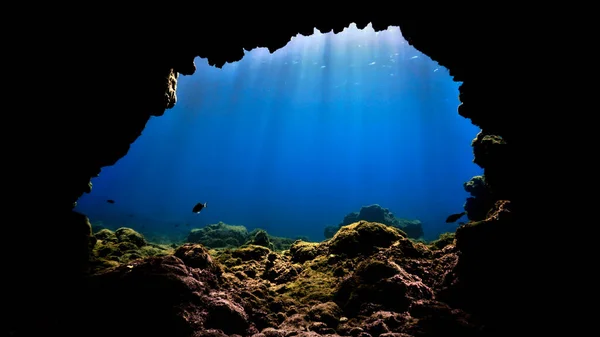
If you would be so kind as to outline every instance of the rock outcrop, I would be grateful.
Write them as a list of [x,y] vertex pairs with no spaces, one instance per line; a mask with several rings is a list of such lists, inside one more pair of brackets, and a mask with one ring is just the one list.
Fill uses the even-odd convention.
[[423,228],[421,221],[416,219],[413,220],[398,218],[388,209],[384,208],[377,204],[370,205],[361,207],[360,211],[347,214],[337,228],[330,226],[325,228],[324,233],[325,237],[329,238],[333,237],[339,228],[360,221],[375,222],[398,228],[402,231],[409,237],[415,239],[422,239],[424,235]]
[[200,244],[185,244],[166,256],[144,258],[128,262],[93,275],[88,286],[89,295],[97,299],[88,304],[77,318],[93,328],[86,331],[85,336],[155,336],[166,335],[175,337],[212,336],[288,336],[295,335],[318,336],[434,336],[445,335],[480,336],[485,327],[476,316],[436,298],[439,292],[452,293],[452,289],[443,286],[456,276],[458,253],[452,241],[441,248],[413,242],[397,229],[383,224],[363,221],[343,227],[331,240],[321,243],[304,243],[297,241],[288,252],[277,253],[259,245],[210,251]]

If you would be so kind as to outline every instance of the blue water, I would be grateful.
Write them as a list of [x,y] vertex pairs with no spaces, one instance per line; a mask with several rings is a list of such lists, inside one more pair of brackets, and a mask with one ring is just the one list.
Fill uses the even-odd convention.
[[[79,199],[76,209],[88,215],[93,222],[101,222],[107,227],[130,226],[142,232],[184,238],[191,228],[219,222],[245,226],[249,229],[260,227],[277,236],[307,236],[313,240],[323,240],[323,227],[339,224],[347,213],[360,210],[361,206],[375,203],[390,209],[397,217],[422,220],[426,239],[432,239],[443,232],[455,230],[457,225],[443,222],[449,214],[461,211],[467,194],[462,184],[483,171],[472,162],[471,142],[479,129],[457,114],[459,83],[453,82],[447,70],[408,44],[395,27],[375,34],[370,26],[361,31],[352,26],[337,35],[330,33],[296,37],[285,47],[272,54],[262,48],[247,52],[242,60],[219,69],[208,65],[207,60],[196,58],[196,74],[179,77],[176,106],[160,117],[153,117],[127,154],[113,166],[103,168],[99,177],[93,179],[93,190]],[[190,211],[197,202],[207,202],[207,208],[197,215]],[[105,199],[115,199],[114,205]]]

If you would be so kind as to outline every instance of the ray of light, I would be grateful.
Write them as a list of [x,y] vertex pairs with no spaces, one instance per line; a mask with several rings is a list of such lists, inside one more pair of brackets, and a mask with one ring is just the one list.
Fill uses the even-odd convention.
[[[114,166],[103,169],[101,177],[94,179],[94,191],[80,200],[82,208],[93,206],[105,213],[117,210],[167,222],[190,220],[189,208],[199,201],[209,201],[210,212],[194,218],[196,226],[222,221],[249,227],[272,225],[276,235],[320,235],[325,224],[337,224],[344,215],[367,204],[380,203],[406,218],[415,217],[434,222],[461,207],[464,200],[462,183],[479,171],[474,167],[454,166],[457,161],[471,163],[469,142],[477,132],[464,126],[465,121],[456,116],[457,84],[449,82],[446,70],[407,44],[397,26],[375,33],[370,25],[361,31],[351,25],[339,34],[315,32],[310,36],[295,36],[284,48],[272,53],[263,47],[247,52],[242,60],[219,69],[208,66],[206,60],[197,59],[197,74],[179,78],[177,105],[159,118],[153,118],[127,155]],[[118,206],[110,208],[104,202],[89,203],[95,195],[118,199]],[[438,213],[430,212],[433,207],[441,208]],[[461,151],[450,147],[461,146]]]

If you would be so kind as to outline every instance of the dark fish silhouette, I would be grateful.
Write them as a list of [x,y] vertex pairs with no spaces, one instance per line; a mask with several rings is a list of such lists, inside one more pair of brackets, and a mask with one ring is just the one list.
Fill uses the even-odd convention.
[[192,211],[195,213],[200,213],[200,212],[203,208],[207,207],[207,203],[206,202],[204,203],[198,203],[194,206]]
[[467,213],[465,212],[460,212],[462,213],[451,214],[453,215],[448,216],[445,222],[447,223],[451,223],[455,222]]
[[113,204],[116,202],[112,199],[109,199],[105,201],[108,203]]

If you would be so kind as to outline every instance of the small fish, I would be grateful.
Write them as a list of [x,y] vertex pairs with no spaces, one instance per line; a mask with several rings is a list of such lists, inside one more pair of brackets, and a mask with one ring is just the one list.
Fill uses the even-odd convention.
[[186,223],[185,226],[188,227],[191,225],[188,223]]
[[455,222],[467,213],[465,212],[460,212],[462,213],[451,214],[453,215],[448,216],[445,222],[447,223],[451,223]]
[[174,226],[175,228],[179,227],[179,224],[175,224]]
[[116,202],[112,199],[109,199],[105,201],[108,203],[113,204]]
[[203,208],[207,207],[207,203],[206,202],[204,203],[198,203],[194,206],[192,211],[195,213],[200,213],[200,212]]

